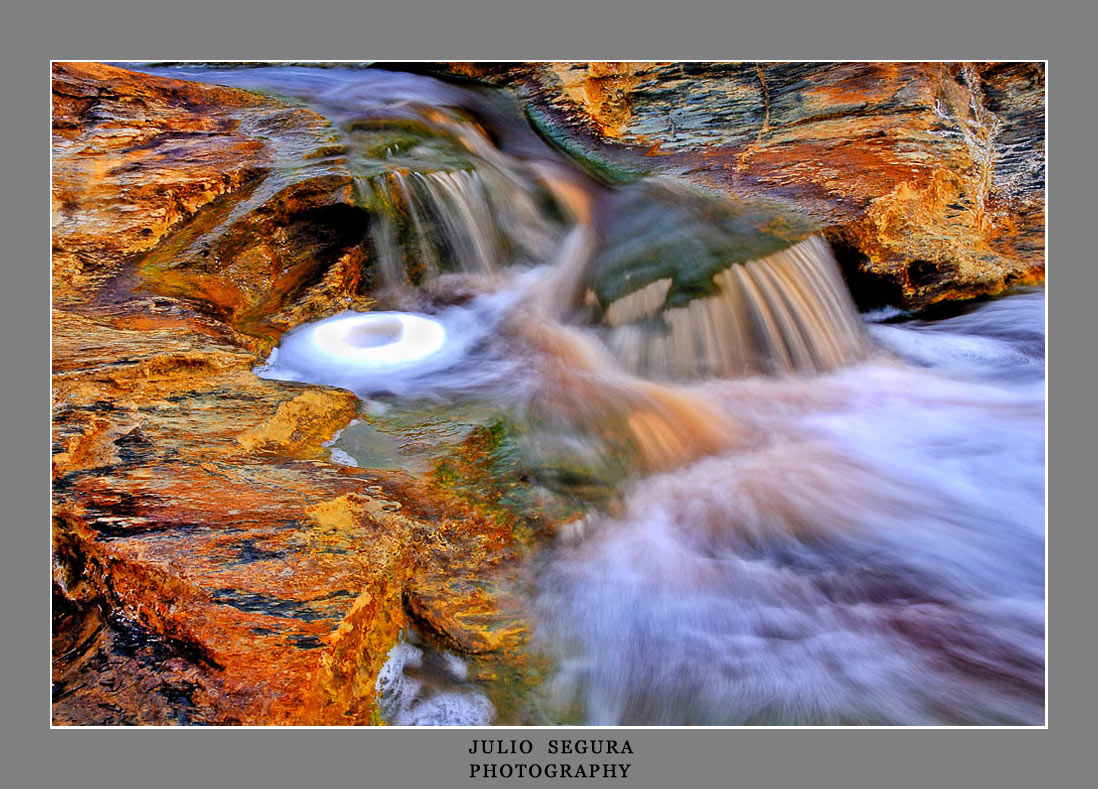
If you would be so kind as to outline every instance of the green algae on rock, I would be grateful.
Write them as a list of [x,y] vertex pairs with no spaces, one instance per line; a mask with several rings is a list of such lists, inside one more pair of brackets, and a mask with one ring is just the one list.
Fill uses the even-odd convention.
[[1012,285],[1041,282],[1044,275],[1044,68],[1042,63],[606,63],[560,62],[491,64],[459,63],[424,66],[430,72],[461,75],[516,89],[545,134],[604,173],[675,175],[728,197],[753,197],[780,203],[819,222],[835,245],[865,307],[889,304],[915,309],[935,302],[1000,292]]

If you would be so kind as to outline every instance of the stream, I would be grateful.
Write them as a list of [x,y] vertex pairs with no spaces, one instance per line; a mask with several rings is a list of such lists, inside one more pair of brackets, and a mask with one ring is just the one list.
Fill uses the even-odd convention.
[[[375,415],[412,408],[488,410],[521,427],[517,440],[537,483],[559,490],[561,477],[595,480],[583,517],[567,524],[530,555],[532,645],[554,666],[538,692],[541,720],[502,721],[462,658],[411,640],[398,644],[378,682],[382,711],[395,725],[578,722],[596,725],[834,725],[1039,724],[1044,720],[1045,630],[1045,432],[1044,291],[1032,288],[919,316],[891,309],[858,313],[828,246],[807,222],[772,208],[716,198],[670,179],[636,177],[616,184],[594,177],[538,135],[505,93],[384,69],[278,67],[225,69],[185,66],[141,70],[271,93],[302,103],[329,118],[354,173],[356,199],[371,218],[369,245],[379,273],[376,312],[339,314],[291,329],[257,375],[349,388]],[[348,427],[331,448],[337,463],[421,471],[427,460],[405,456],[393,437],[361,421]]]

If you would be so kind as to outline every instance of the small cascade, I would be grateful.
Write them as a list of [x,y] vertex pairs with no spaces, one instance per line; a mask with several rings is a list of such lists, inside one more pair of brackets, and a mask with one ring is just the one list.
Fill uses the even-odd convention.
[[623,370],[591,332],[549,321],[527,321],[517,330],[538,361],[535,378],[539,384],[533,387],[527,405],[537,420],[558,420],[561,432],[577,427],[627,449],[643,469],[650,471],[665,470],[736,445],[742,438],[734,419],[720,412],[708,399],[686,389],[643,380]]
[[426,275],[431,277],[437,276],[441,269],[438,251],[433,243],[429,242],[428,231],[431,226],[432,215],[425,210],[421,200],[417,198],[414,186],[409,184],[407,175],[399,171],[394,171],[391,176],[399,190],[400,195],[408,211],[415,237],[416,249],[419,255],[419,261]]
[[536,204],[536,183],[517,185],[513,180],[494,178],[472,169],[430,171],[394,170],[374,177],[357,179],[358,189],[375,210],[376,218],[371,234],[384,280],[389,286],[406,282],[417,285],[444,273],[491,275],[513,262],[537,263],[551,251],[556,228]]
[[863,357],[867,346],[857,313],[826,242],[816,236],[760,259],[732,265],[713,276],[714,294],[693,299],[684,306],[666,307],[673,280],[667,278],[658,279],[610,303],[602,313],[606,344],[624,367],[640,375],[662,379],[735,376],[748,374],[829,371]]
[[[409,75],[364,72],[325,96],[339,105],[358,197],[368,216],[377,291],[400,290],[383,312],[347,313],[293,328],[258,373],[264,377],[342,387],[369,399],[373,413],[418,402],[505,415],[516,444],[547,436],[554,468],[583,481],[596,466],[606,486],[574,486],[567,505],[578,513],[555,546],[541,542],[530,605],[535,647],[556,661],[553,691],[561,707],[596,725],[1040,724],[1044,717],[1044,296],[1038,292],[971,307],[955,318],[871,326],[869,335],[896,355],[886,359],[871,347],[831,251],[808,220],[768,205],[721,199],[658,178],[602,185],[543,147],[521,121],[494,119],[483,94]],[[507,719],[460,662],[404,642],[393,649],[376,685],[379,707],[391,722],[478,725]],[[513,488],[535,502],[555,501],[537,452],[531,452]],[[382,442],[360,464],[400,465]]]
[[512,263],[538,264],[552,255],[562,231],[559,220],[546,208],[552,202],[533,168],[495,148],[477,123],[445,110],[404,103],[350,123],[348,136],[357,155],[351,158],[359,173],[354,182],[360,204],[373,216],[370,234],[383,284],[389,286],[418,285],[444,274],[493,275]]

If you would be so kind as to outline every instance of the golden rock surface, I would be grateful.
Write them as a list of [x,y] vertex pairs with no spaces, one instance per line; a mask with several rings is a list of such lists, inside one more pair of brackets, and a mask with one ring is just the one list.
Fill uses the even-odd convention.
[[[347,234],[348,176],[334,159],[307,155],[331,143],[325,120],[248,92],[146,76],[100,64],[60,63],[54,66],[53,442],[54,722],[60,724],[377,724],[374,678],[407,621],[404,598],[439,580],[490,577],[513,533],[428,484],[399,471],[376,472],[333,464],[322,445],[356,415],[356,399],[346,391],[259,379],[253,372],[286,325],[369,302],[361,286],[358,238]],[[479,594],[447,597],[421,613],[421,623],[444,622],[451,639],[454,621],[492,619],[497,602]],[[201,243],[221,258],[205,266],[193,245]],[[492,648],[511,648],[525,637],[516,624],[510,641]]]
[[1045,76],[1042,63],[558,63],[440,64],[436,69],[515,88],[547,135],[568,150],[612,170],[680,176],[720,193],[771,200],[813,216],[824,226],[861,304],[879,302],[918,308],[939,301],[995,293],[1012,285],[1039,283],[1044,278]]

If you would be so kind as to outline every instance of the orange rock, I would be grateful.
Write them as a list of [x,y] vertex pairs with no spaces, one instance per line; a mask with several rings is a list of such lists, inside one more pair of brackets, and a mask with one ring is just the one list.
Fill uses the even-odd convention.
[[999,291],[1011,285],[1044,281],[1044,66],[1039,63],[559,63],[463,64],[458,71],[502,85],[519,85],[546,133],[610,171],[675,174],[725,195],[771,200],[815,218],[822,225],[845,266],[852,289],[863,304],[890,303],[911,307]]
[[344,391],[320,391],[310,390],[280,405],[272,418],[258,426],[247,430],[238,437],[238,442],[247,449],[290,456],[310,450],[315,454],[320,445],[351,420],[356,413],[356,398],[352,393]]
[[263,173],[271,162],[263,143],[238,131],[241,113],[269,104],[254,94],[173,80],[151,78],[111,66],[91,63],[56,63],[53,67],[53,221],[55,300],[80,300],[84,284],[104,280],[127,256],[152,249],[169,230],[218,196],[234,191]]
[[[368,302],[366,259],[353,235],[356,221],[338,156],[324,152],[330,130],[317,116],[250,93],[147,76],[96,64],[57,64],[54,69],[54,192],[53,433],[54,721],[61,724],[222,723],[270,724],[378,723],[373,682],[406,621],[404,598],[417,579],[487,575],[511,535],[464,503],[400,473],[347,468],[328,462],[322,443],[355,416],[355,397],[348,392],[259,379],[252,372],[285,328],[303,320]],[[294,141],[292,157],[260,134]],[[213,267],[197,253],[205,243],[221,257]],[[454,617],[463,600],[454,596],[438,616]],[[470,609],[483,610],[483,595],[469,596]],[[233,209],[243,218],[225,223]]]

